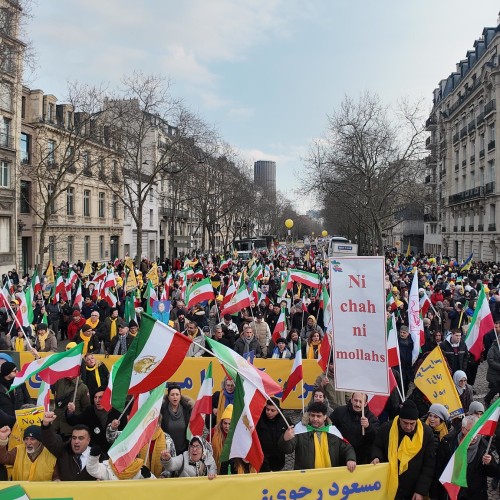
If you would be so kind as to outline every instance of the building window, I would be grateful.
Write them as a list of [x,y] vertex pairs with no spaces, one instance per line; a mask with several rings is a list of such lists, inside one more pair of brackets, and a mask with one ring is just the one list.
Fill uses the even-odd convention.
[[47,164],[52,166],[55,162],[55,141],[53,140],[48,140],[47,145]]
[[66,111],[66,126],[68,129],[72,129],[73,127],[73,116],[72,111]]
[[74,215],[74,188],[68,186],[67,191],[67,215]]
[[20,189],[20,213],[26,214],[30,213],[31,189],[31,182],[23,180],[21,180]]
[[3,116],[2,123],[2,129],[0,139],[1,146],[4,147],[11,148],[12,146],[11,133],[11,119],[4,117]]
[[83,152],[82,156],[83,164],[83,174],[87,176],[91,176],[92,174],[91,175],[90,154],[87,152]]
[[90,217],[90,210],[91,194],[90,190],[84,190],[83,199],[83,215],[86,217]]
[[85,237],[84,235],[84,260],[86,261],[90,260],[90,236],[86,235]]
[[151,187],[149,190],[149,201],[152,202],[154,201],[153,195],[153,191]]
[[496,161],[492,160],[488,162],[488,166],[487,181],[488,183],[493,182],[494,182],[496,177],[495,168],[495,162]]
[[8,111],[12,111],[12,85],[6,82],[0,82],[0,108]]
[[30,135],[25,133],[21,133],[20,140],[20,160],[22,164],[30,164],[30,144],[31,140]]
[[10,229],[11,221],[10,217],[0,217],[0,233],[2,236],[0,239],[0,253],[5,253],[10,252],[10,245],[11,233]]
[[117,181],[118,179],[118,162],[115,160],[113,160],[112,165],[112,169],[113,181]]
[[10,163],[9,163],[5,161],[0,161],[0,187],[5,188],[10,188]]
[[150,209],[149,214],[149,223],[150,227],[153,227],[153,209]]
[[73,261],[74,247],[74,236],[68,236],[67,245],[67,259],[70,263]]
[[49,103],[48,106],[48,111],[47,118],[49,122],[53,123],[55,119],[55,107],[53,103]]
[[14,47],[10,46],[3,42],[2,47],[2,55],[0,63],[1,69],[7,73],[13,74],[15,72],[14,57]]
[[56,206],[55,202],[56,202],[55,198],[53,198],[54,194],[54,185],[52,184],[48,184],[47,188],[47,192],[49,207],[49,211],[50,215],[52,215],[56,213]]
[[99,169],[98,176],[99,174],[99,179],[104,179],[105,177],[105,166],[104,159],[100,159],[99,162]]
[[56,258],[55,260],[55,236],[49,236],[49,260],[52,260],[50,261],[55,262]]
[[99,192],[98,205],[98,213],[100,218],[104,218],[105,216],[105,193],[103,192]]
[[489,127],[489,141],[494,141],[495,139],[495,123],[492,123]]
[[104,258],[104,236],[100,235],[102,236],[99,236],[99,250],[100,260],[103,260]]
[[118,217],[118,197],[115,193],[113,196],[112,209],[112,217],[113,219],[117,219]]
[[490,225],[494,225],[496,222],[496,205],[494,204],[490,204],[489,209],[489,223]]

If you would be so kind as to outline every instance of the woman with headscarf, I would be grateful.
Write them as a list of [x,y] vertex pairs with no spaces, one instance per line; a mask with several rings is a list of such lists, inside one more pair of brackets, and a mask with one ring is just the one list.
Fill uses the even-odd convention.
[[174,443],[177,453],[181,453],[187,450],[187,445],[186,432],[189,422],[193,405],[193,401],[189,398],[182,395],[180,386],[176,384],[169,384],[167,391],[167,395],[163,403],[161,411],[163,416],[161,426],[164,431],[170,435]]
[[168,450],[164,450],[161,454],[162,464],[167,471],[178,472],[180,477],[200,477],[205,476],[209,479],[214,479],[217,474],[217,467],[212,452],[211,446],[201,436],[193,436],[190,441],[188,450],[173,458]]
[[[460,400],[462,404],[462,408],[468,409],[470,405],[473,400],[473,390],[472,386],[467,383],[467,376],[465,372],[461,370],[457,370],[453,375],[453,380],[456,388],[459,395]],[[455,426],[460,425],[461,419],[458,418],[453,420],[453,425]]]
[[317,324],[316,317],[312,315],[311,315],[309,316],[308,316],[306,325],[302,328],[301,333],[301,338],[305,340],[309,337],[310,333],[314,331],[318,331],[321,339],[323,336],[323,330]]
[[287,346],[291,354],[291,359],[294,359],[297,352],[299,348],[299,332],[296,328],[292,328],[289,332],[287,336],[287,342],[288,342]]
[[233,405],[229,404],[222,413],[222,417],[212,431],[212,440],[213,456],[217,466],[217,470],[218,474],[227,474],[228,468],[228,462],[221,462],[220,459],[224,445],[226,439],[229,431],[233,410]]
[[222,382],[220,391],[217,391],[213,394],[212,403],[213,414],[216,419],[212,418],[213,426],[217,423],[219,423],[226,407],[234,403],[234,396],[235,384],[233,380],[227,376],[225,376]]

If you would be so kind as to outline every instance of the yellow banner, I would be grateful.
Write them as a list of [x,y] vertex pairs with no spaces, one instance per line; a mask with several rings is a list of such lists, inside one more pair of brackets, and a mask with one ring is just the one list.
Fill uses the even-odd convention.
[[55,282],[54,271],[52,261],[49,261],[45,275],[47,279],[48,282],[53,284]]
[[[224,372],[215,358],[206,357],[201,358],[186,358],[176,372],[168,381],[178,382],[184,394],[196,400],[206,370],[210,361],[213,361],[214,391],[220,390],[224,376]],[[316,378],[321,374],[321,369],[315,360],[303,360],[304,386],[303,393],[300,383],[290,394],[281,406],[286,409],[301,409],[303,398],[307,406],[310,399]],[[293,361],[277,359],[260,359],[256,358],[254,363],[257,368],[262,369],[283,387],[290,374]],[[36,377],[25,382],[31,397],[36,398],[41,382],[40,378]],[[112,366],[121,356],[112,355],[107,358],[103,355],[96,355],[96,358],[105,364],[110,371]],[[20,369],[24,364],[33,361],[33,356],[27,352],[20,352]],[[276,395],[280,398],[281,394]]]
[[44,406],[37,407],[17,410],[15,411],[17,424],[21,433],[21,435],[28,426],[34,425],[41,426],[44,414]]
[[82,277],[86,277],[92,274],[93,271],[92,268],[90,261],[86,261],[83,272],[82,273]]
[[158,287],[159,283],[158,272],[158,268],[156,263],[153,263],[152,267],[151,268],[146,275],[146,278],[150,280],[155,288]]
[[130,268],[127,274],[126,279],[125,291],[126,293],[133,290],[137,289],[138,283],[137,285],[137,280],[134,268]]
[[429,400],[431,404],[438,403],[444,405],[448,410],[452,418],[464,413],[458,394],[450,373],[445,359],[439,346],[437,347],[431,351],[423,361],[415,376],[414,383]]
[[32,482],[4,483],[6,487],[15,484],[20,484],[30,498],[72,498],[76,500],[137,500],[137,498],[163,498],[168,490],[168,496],[175,498],[220,498],[223,491],[223,498],[242,498],[242,491],[244,500],[277,500],[300,499],[313,500],[330,498],[339,500],[343,499],[356,500],[387,500],[387,481],[389,470],[389,464],[358,466],[352,474],[345,467],[341,467],[301,471],[291,471],[242,475],[220,476],[211,481],[206,478],[176,478],[161,480],[139,480],[88,482]]

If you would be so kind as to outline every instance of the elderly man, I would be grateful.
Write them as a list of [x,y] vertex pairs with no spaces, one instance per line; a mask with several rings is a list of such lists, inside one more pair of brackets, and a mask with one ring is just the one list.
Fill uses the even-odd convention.
[[262,353],[260,345],[258,341],[255,337],[251,326],[248,325],[243,328],[243,333],[241,337],[237,339],[234,345],[234,350],[242,356],[254,350],[255,357],[262,357]]
[[435,459],[435,451],[433,431],[430,427],[420,421],[417,407],[413,401],[407,400],[402,405],[399,415],[392,421],[384,423],[380,428],[373,445],[372,452],[372,464],[377,464],[381,462],[390,462],[390,477],[388,487],[388,497],[403,500],[407,499],[416,500],[421,500],[428,495],[434,473]]
[[129,328],[127,323],[121,318],[117,319],[118,334],[111,341],[107,350],[108,354],[117,355],[124,355],[134,340],[133,336],[129,334]]
[[187,323],[187,327],[183,334],[191,338],[193,342],[192,343],[187,353],[186,352],[186,357],[200,357],[204,355],[205,351],[201,348],[205,346],[205,337],[202,331],[194,321],[190,321]]
[[23,443],[7,451],[8,440],[11,430],[7,425],[0,429],[0,463],[6,465],[12,465],[12,479],[15,481],[51,481],[55,476],[56,457],[43,445],[41,438],[41,432],[40,427],[32,425],[25,429],[23,437]]
[[41,430],[41,441],[45,446],[57,459],[56,466],[58,473],[58,478],[63,481],[91,481],[96,479],[89,475],[86,469],[86,465],[90,451],[90,429],[85,425],[75,425],[72,431],[70,440],[66,441],[54,431],[52,424],[57,417],[54,412],[49,411],[44,414]]
[[250,322],[250,326],[251,326],[254,332],[255,336],[259,343],[262,353],[262,357],[268,357],[268,348],[271,338],[271,332],[268,324],[264,320],[263,314],[259,312],[255,317],[254,321]]
[[368,408],[367,394],[355,392],[347,404],[336,408],[331,417],[332,424],[338,428],[342,435],[353,447],[355,451],[358,464],[368,464],[371,459],[371,448],[379,427],[379,423],[377,418]]
[[341,466],[345,464],[350,472],[354,471],[356,467],[356,457],[354,449],[351,445],[328,432],[328,426],[325,427],[327,418],[327,407],[324,403],[314,402],[309,406],[308,425],[314,429],[296,435],[294,427],[289,427],[280,439],[278,447],[283,452],[289,454],[295,452],[294,470],[310,469]]

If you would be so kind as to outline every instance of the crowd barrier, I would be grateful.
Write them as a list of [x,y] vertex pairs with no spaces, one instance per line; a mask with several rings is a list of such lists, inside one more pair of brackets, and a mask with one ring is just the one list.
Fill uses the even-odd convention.
[[[203,357],[201,358],[185,358],[182,364],[169,381],[178,383],[182,389],[182,393],[196,400],[208,364],[212,361],[214,385],[214,391],[220,390],[224,375],[224,372],[217,358]],[[321,374],[321,370],[316,360],[303,360],[304,385],[299,384],[291,393],[281,407],[287,409],[301,409],[303,399],[305,404],[309,402],[316,378]],[[287,381],[293,364],[293,360],[267,359],[256,358],[253,363],[257,368],[264,371],[282,386]],[[24,364],[33,360],[33,356],[28,352],[2,351],[11,356],[19,368]],[[26,383],[31,397],[36,398],[41,381],[37,376]],[[108,357],[96,354],[96,358],[106,364],[109,370],[119,357],[112,355]],[[275,396],[281,398],[281,392]]]
[[15,484],[20,484],[25,490],[30,499],[41,499],[108,500],[136,500],[140,498],[162,498],[166,493],[173,498],[183,498],[187,500],[197,498],[243,498],[247,500],[323,500],[328,499],[341,500],[354,499],[387,500],[387,485],[389,470],[389,464],[358,466],[352,474],[344,467],[302,471],[291,471],[257,474],[225,476],[220,476],[211,481],[206,478],[183,478],[156,480],[91,482],[38,482],[1,483],[0,489]]

